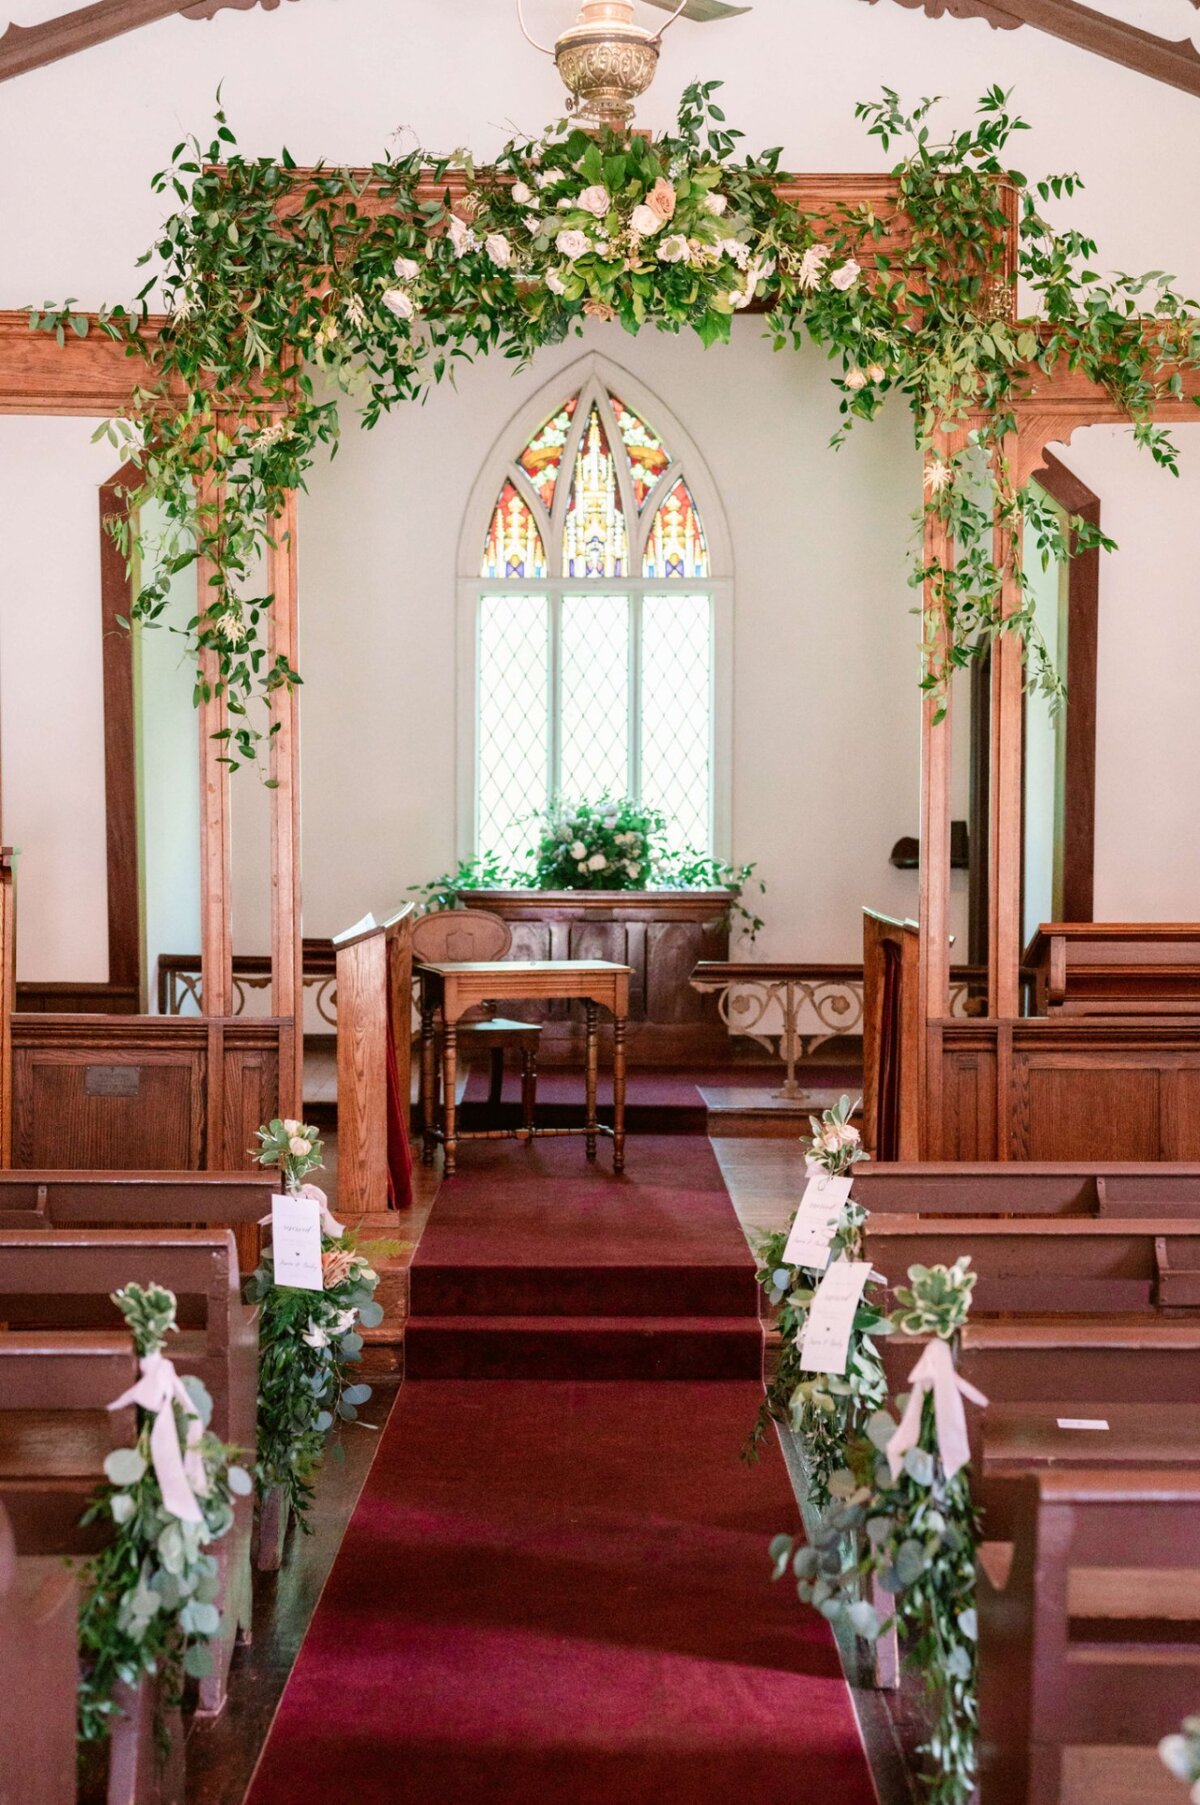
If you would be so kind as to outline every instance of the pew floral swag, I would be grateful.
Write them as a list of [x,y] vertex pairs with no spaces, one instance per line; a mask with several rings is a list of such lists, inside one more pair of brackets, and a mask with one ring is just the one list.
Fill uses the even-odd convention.
[[[1027,128],[995,86],[982,95],[974,124],[939,140],[930,128],[931,98],[907,112],[891,89],[855,110],[884,151],[902,142],[896,214],[845,204],[808,216],[781,191],[780,150],[744,157],[708,82],[685,90],[674,129],[659,138],[585,131],[567,121],[505,147],[492,168],[477,168],[468,153],[386,155],[362,178],[323,164],[301,175],[292,157],[244,157],[222,110],[211,143],[182,139],[151,186],[179,203],[140,261],[151,273],[133,305],[102,308],[97,325],[146,363],[126,418],[98,428],[139,469],[127,495],[133,523],[113,521],[114,536],[145,573],[132,610],[143,624],[163,623],[172,578],[199,557],[210,571],[206,596],[185,630],[199,659],[196,700],[223,691],[232,715],[225,756],[252,758],[263,736],[250,703],[300,678],[268,633],[272,596],[254,592],[253,569],[323,445],[337,447],[340,393],[357,401],[365,427],[493,349],[520,363],[598,317],[630,330],[695,331],[707,345],[729,338],[733,316],[758,300],[776,350],[813,340],[829,352],[844,431],[875,416],[892,390],[908,399],[927,466],[923,521],[952,528],[958,552],[939,562],[920,536],[910,580],[929,581],[923,686],[943,698],[950,674],[1004,630],[1022,635],[1032,681],[1055,698],[1062,689],[1036,625],[1023,559],[1059,557],[1112,542],[1079,518],[1063,527],[1029,484],[1017,489],[1003,452],[1015,401],[1034,372],[1065,362],[1102,386],[1133,423],[1136,441],[1172,471],[1178,454],[1152,410],[1200,360],[1194,309],[1164,274],[1100,276],[1095,243],[1077,228],[1055,229],[1042,210],[1082,186],[1074,173],[1032,182],[1005,162],[1010,139]],[[90,320],[70,302],[31,309],[32,329],[86,336]],[[1019,216],[1016,268],[1006,268],[1008,206]],[[1007,573],[1017,578],[1022,604],[1005,617],[1001,589]],[[158,501],[166,527],[155,536],[143,524],[145,503]],[[962,430],[962,451],[942,456],[939,429]],[[152,295],[168,309],[161,331],[148,322]],[[1035,317],[1014,320],[1018,282]]]
[[[789,1230],[781,1230],[761,1242],[758,1281],[773,1309],[778,1311],[779,1353],[744,1454],[755,1459],[774,1422],[787,1424],[799,1438],[805,1457],[805,1475],[813,1508],[824,1511],[831,1502],[830,1482],[845,1467],[847,1444],[864,1434],[866,1421],[886,1402],[887,1388],[876,1340],[892,1330],[873,1283],[867,1284],[853,1322],[844,1375],[807,1372],[801,1366],[801,1351],[809,1313],[822,1272],[783,1263]],[[813,1135],[805,1153],[808,1170],[842,1177],[867,1156],[863,1149],[848,1095],[818,1117],[809,1117]],[[842,1208],[831,1245],[832,1258],[861,1259],[865,1210],[851,1197]]]
[[[180,1378],[193,1414],[171,1401],[180,1447],[188,1447],[191,1484],[200,1521],[183,1521],[166,1507],[150,1444],[156,1415],[139,1407],[136,1445],[111,1452],[105,1462],[106,1478],[82,1521],[112,1523],[112,1537],[87,1566],[79,1629],[81,1672],[79,1691],[80,1735],[88,1743],[106,1738],[119,1708],[114,1698],[118,1682],[133,1687],[144,1674],[164,1680],[166,1702],[178,1701],[185,1674],[201,1678],[212,1668],[209,1644],[221,1629],[217,1559],[209,1550],[233,1525],[233,1498],[253,1492],[252,1475],[236,1463],[235,1453],[209,1431],[213,1404],[203,1384],[192,1376]],[[142,1361],[161,1353],[176,1330],[176,1297],[167,1289],[129,1284],[113,1296],[132,1332],[135,1349]]]
[[[246,1298],[259,1309],[259,1382],[257,1428],[257,1475],[261,1488],[279,1488],[304,1529],[313,1498],[313,1478],[323,1459],[331,1432],[339,1422],[354,1422],[371,1395],[371,1386],[354,1380],[350,1368],[362,1358],[362,1329],[380,1325],[384,1311],[375,1296],[380,1277],[371,1260],[398,1252],[398,1243],[382,1241],[360,1249],[355,1232],[343,1230],[330,1216],[323,1192],[306,1187],[319,1203],[323,1217],[322,1254],[324,1290],[317,1292],[276,1285],[271,1248],[264,1249],[259,1266],[246,1283]],[[316,1129],[293,1121],[274,1120],[259,1130],[256,1154],[262,1164],[279,1164],[290,1193],[300,1195],[308,1174],[322,1165],[322,1145]]]
[[[776,1580],[791,1572],[800,1598],[832,1622],[845,1621],[856,1634],[873,1641],[893,1620],[899,1625],[905,1662],[921,1674],[934,1712],[925,1754],[924,1792],[931,1805],[969,1805],[975,1790],[978,1727],[975,1577],[979,1526],[965,1465],[948,1477],[939,1445],[932,1391],[923,1398],[914,1444],[906,1448],[896,1477],[886,1453],[900,1425],[885,1408],[869,1417],[865,1441],[847,1444],[847,1466],[829,1481],[836,1502],[808,1543],[781,1534],[769,1546]],[[955,1346],[967,1318],[975,1276],[965,1255],[953,1267],[909,1268],[909,1287],[897,1287],[892,1327],[907,1334],[935,1337]],[[895,1599],[893,1616],[882,1621],[864,1591],[873,1582]]]
[[1182,1782],[1191,1784],[1190,1798],[1194,1805],[1200,1805],[1200,1717],[1194,1716],[1184,1720],[1181,1732],[1164,1737],[1159,1745],[1160,1757],[1171,1773]]

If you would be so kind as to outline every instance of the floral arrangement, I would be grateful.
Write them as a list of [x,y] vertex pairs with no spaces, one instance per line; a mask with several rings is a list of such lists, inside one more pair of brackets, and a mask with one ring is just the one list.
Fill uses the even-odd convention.
[[1184,1720],[1181,1732],[1164,1737],[1159,1745],[1159,1753],[1164,1764],[1176,1778],[1191,1785],[1190,1798],[1193,1805],[1200,1805],[1200,1717],[1191,1717]]
[[[104,1462],[107,1481],[87,1510],[82,1523],[111,1522],[113,1533],[103,1550],[87,1564],[79,1628],[81,1675],[79,1692],[80,1736],[86,1743],[106,1739],[118,1709],[114,1696],[118,1681],[133,1687],[141,1676],[159,1676],[172,1703],[181,1695],[184,1674],[202,1678],[212,1667],[208,1644],[221,1630],[217,1560],[207,1549],[233,1526],[232,1498],[253,1492],[252,1476],[235,1461],[234,1452],[209,1432],[213,1404],[203,1384],[186,1375],[179,1382],[189,1407],[169,1401],[195,1503],[194,1520],[183,1520],[166,1504],[150,1446],[157,1414],[139,1406],[136,1444],[110,1453]],[[130,1285],[113,1295],[131,1330],[144,1373],[176,1331],[176,1299],[168,1289]]]
[[[313,1478],[324,1457],[329,1434],[338,1422],[356,1422],[359,1408],[371,1398],[371,1386],[353,1379],[349,1368],[360,1360],[363,1347],[361,1329],[377,1327],[383,1320],[383,1307],[374,1299],[380,1276],[370,1260],[396,1252],[396,1243],[378,1242],[360,1250],[356,1236],[332,1220],[323,1193],[309,1186],[323,1213],[322,1260],[324,1290],[317,1292],[275,1285],[273,1254],[267,1247],[246,1286],[247,1300],[259,1306],[259,1385],[257,1423],[257,1478],[262,1488],[278,1488],[305,1530],[313,1498]],[[290,1193],[299,1194],[308,1174],[322,1165],[322,1144],[315,1129],[290,1121],[274,1120],[259,1130],[257,1156],[262,1164],[279,1164]]]
[[[857,1634],[872,1640],[887,1626],[862,1590],[871,1579],[894,1598],[905,1661],[922,1675],[935,1713],[924,1752],[930,1758],[924,1788],[931,1805],[969,1805],[975,1789],[978,1727],[975,1577],[979,1524],[971,1498],[967,1466],[951,1462],[939,1443],[932,1387],[899,1400],[906,1406],[900,1422],[882,1408],[867,1420],[865,1442],[848,1445],[849,1464],[830,1479],[835,1505],[806,1545],[787,1535],[774,1538],[770,1550],[776,1580],[792,1570],[799,1597],[833,1622],[843,1618]],[[964,1257],[952,1267],[912,1267],[891,1327],[954,1344],[967,1318],[975,1276]],[[847,1541],[859,1552],[847,1559]]]
[[[243,157],[222,111],[211,143],[183,139],[152,186],[178,203],[141,261],[154,266],[134,305],[101,309],[98,328],[145,358],[145,377],[124,417],[97,429],[137,465],[128,521],[112,525],[121,546],[158,572],[138,590],[132,613],[146,625],[161,620],[172,576],[201,556],[213,565],[208,598],[188,630],[203,662],[196,697],[223,692],[233,715],[225,750],[231,764],[255,756],[263,736],[248,705],[300,679],[285,657],[266,649],[270,596],[250,593],[255,567],[292,492],[339,430],[338,389],[359,399],[364,426],[448,376],[459,360],[498,350],[520,361],[596,317],[719,341],[752,299],[761,301],[776,350],[812,339],[831,353],[844,428],[875,415],[892,389],[908,397],[927,466],[926,522],[951,530],[957,555],[940,562],[922,542],[911,577],[926,593],[924,686],[941,698],[951,675],[1004,630],[1018,633],[1036,682],[1055,698],[1062,688],[1038,631],[1023,560],[1112,545],[1095,527],[1039,507],[1029,482],[1017,488],[1003,451],[1014,399],[1031,371],[1077,366],[1131,418],[1138,443],[1169,470],[1178,462],[1171,436],[1152,422],[1155,402],[1200,363],[1195,309],[1160,273],[1099,278],[1096,245],[1080,230],[1056,231],[1041,210],[1081,187],[1074,174],[1030,182],[1002,161],[1012,134],[1026,128],[998,87],[983,94],[974,125],[938,140],[929,127],[930,99],[906,113],[893,90],[855,109],[874,140],[907,147],[893,171],[905,233],[885,248],[891,221],[861,205],[808,217],[780,193],[779,150],[743,157],[708,82],[685,90],[674,130],[656,139],[560,124],[536,139],[510,143],[491,169],[477,169],[465,152],[433,159],[418,149],[373,164],[369,207],[352,172],[321,166],[301,179],[287,150],[277,159]],[[31,310],[32,329],[86,335],[92,324],[70,302]],[[1016,268],[1006,268],[1009,195],[1020,210]],[[153,499],[170,525],[154,545],[141,524]],[[1018,283],[1039,316],[1023,324],[1010,318]],[[158,292],[168,308],[165,328],[147,329],[149,297]],[[971,428],[962,453],[945,453],[944,430]],[[1012,577],[1024,605],[1005,617],[1001,592]]]
[[[755,1459],[774,1421],[788,1424],[802,1443],[810,1501],[820,1511],[830,1505],[832,1477],[846,1468],[849,1444],[864,1433],[866,1422],[887,1400],[886,1380],[875,1341],[892,1330],[874,1284],[868,1284],[854,1319],[844,1375],[811,1373],[801,1366],[801,1353],[809,1312],[822,1274],[812,1269],[783,1264],[789,1230],[781,1230],[762,1241],[757,1278],[777,1316],[780,1345],[778,1360],[767,1386],[745,1453]],[[849,1120],[856,1106],[844,1095],[837,1104],[809,1120],[813,1135],[806,1149],[806,1168],[842,1177],[866,1156],[858,1129]],[[851,1199],[844,1204],[831,1245],[832,1258],[861,1259],[865,1210]]]
[[754,864],[735,866],[694,851],[671,850],[667,842],[668,824],[663,812],[626,799],[617,801],[604,797],[598,801],[567,805],[557,802],[544,814],[532,818],[537,838],[526,868],[510,868],[492,854],[461,862],[457,870],[415,888],[433,908],[453,907],[462,890],[497,888],[638,890],[711,888],[728,890],[733,910],[752,943],[763,923],[745,904],[745,893],[754,881],[759,892],[766,893],[762,880],[754,880]]

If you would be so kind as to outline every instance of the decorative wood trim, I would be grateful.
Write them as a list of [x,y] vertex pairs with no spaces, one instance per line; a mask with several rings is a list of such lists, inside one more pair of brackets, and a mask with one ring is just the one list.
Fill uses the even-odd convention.
[[10,25],[0,39],[0,81],[10,79],[177,14],[196,19],[207,19],[224,9],[248,10],[256,4],[273,11],[281,0],[187,0],[93,0],[93,3],[32,26]]
[[135,467],[127,462],[99,490],[100,570],[103,674],[108,936],[108,988],[114,1004],[133,993],[133,1013],[142,1007],[142,959],[140,919],[134,690],[132,636],[127,625],[132,616],[133,584],[124,556],[104,524],[113,515],[128,516],[127,489],[138,479]]
[[994,28],[1011,30],[1026,24],[1152,78],[1194,94],[1200,94],[1200,56],[1187,38],[1176,43],[1074,0],[896,0],[910,10],[923,10],[929,17],[982,18]]

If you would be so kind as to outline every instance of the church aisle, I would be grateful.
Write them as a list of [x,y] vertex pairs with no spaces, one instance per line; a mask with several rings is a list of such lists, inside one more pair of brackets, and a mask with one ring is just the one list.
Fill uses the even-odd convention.
[[[840,1805],[872,1805],[874,1794],[848,1689],[828,1627],[768,1577],[767,1542],[800,1521],[782,1458],[773,1440],[753,1468],[738,1458],[760,1401],[761,1339],[751,1258],[707,1138],[637,1137],[625,1179],[584,1160],[580,1142],[476,1143],[462,1177],[442,1186],[414,1265],[410,1369],[265,1747],[247,1805],[456,1804],[466,1799],[532,1805],[568,1797],[574,1805],[746,1805],[838,1799]],[[443,1377],[441,1351],[491,1322],[466,1371]],[[724,1344],[731,1333],[742,1350],[731,1374]]]

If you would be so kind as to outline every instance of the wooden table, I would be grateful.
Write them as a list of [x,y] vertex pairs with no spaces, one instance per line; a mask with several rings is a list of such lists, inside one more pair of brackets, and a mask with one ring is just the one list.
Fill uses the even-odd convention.
[[[429,1164],[437,1138],[444,1142],[446,1177],[454,1176],[459,1139],[530,1138],[534,1135],[584,1134],[588,1160],[596,1158],[598,1136],[604,1132],[612,1135],[614,1172],[624,1170],[625,1138],[626,1040],[631,967],[607,961],[501,961],[420,963],[415,970],[421,985],[423,1130],[423,1159]],[[531,1000],[583,1000],[586,1020],[585,1123],[581,1128],[459,1131],[456,1123],[457,1025],[467,1011],[481,1004]],[[600,1008],[609,1011],[614,1023],[613,1073],[614,1119],[611,1130],[597,1122]],[[436,1084],[435,1019],[440,1012],[443,1031],[442,1062],[443,1125],[436,1124],[435,1092]]]

